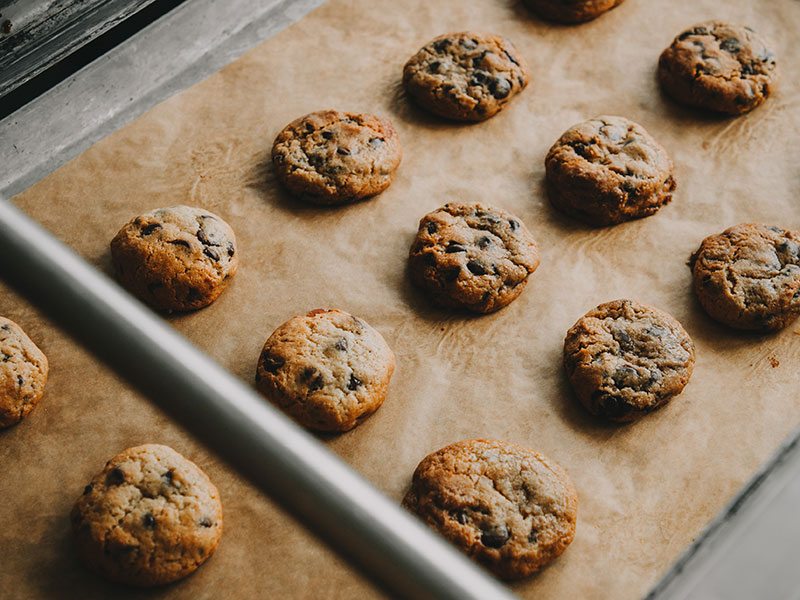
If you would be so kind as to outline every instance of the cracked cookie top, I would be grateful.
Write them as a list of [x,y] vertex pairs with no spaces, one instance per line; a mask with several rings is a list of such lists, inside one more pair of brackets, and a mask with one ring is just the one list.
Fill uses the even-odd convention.
[[403,500],[403,506],[415,514],[475,560],[500,577],[510,579],[526,577],[542,568],[562,553],[574,538],[577,515],[577,496],[571,480],[560,466],[532,449],[507,442],[490,440],[470,440],[452,444],[435,452],[423,459],[415,470],[410,488]]
[[167,446],[150,444],[127,449],[107,462],[103,470],[92,479],[76,502],[71,513],[71,523],[79,555],[89,567],[112,581],[146,587],[166,584],[188,576],[209,558],[216,548],[222,532],[222,507],[217,489],[200,468]]
[[43,395],[48,373],[48,361],[43,353],[16,323],[0,316],[0,428],[12,426],[20,421],[31,412]]
[[306,201],[317,204],[338,204],[352,202],[377,194],[389,186],[402,158],[402,151],[397,133],[390,120],[365,113],[345,113],[328,110],[311,113],[292,122],[279,133],[273,145],[272,158],[278,177],[291,193]]
[[550,20],[563,23],[578,23],[588,21],[621,4],[624,0],[524,0],[525,4],[543,17]]
[[632,421],[658,408],[683,390],[692,373],[695,359],[694,343],[678,321],[662,310],[628,300],[619,300],[599,305],[577,321],[567,333],[564,345],[564,367],[577,398],[593,414],[617,422]]
[[695,292],[704,309],[712,318],[736,329],[763,331],[773,331],[783,328],[800,315],[800,232],[785,230],[779,227],[753,223],[743,223],[730,228],[721,233],[707,237],[690,259]]
[[478,121],[485,120],[497,113],[516,95],[526,87],[530,79],[530,72],[526,61],[509,41],[499,36],[468,31],[439,36],[424,46],[405,64],[403,72],[403,83],[410,96],[420,105],[438,115],[455,120]]
[[640,125],[625,118],[616,116],[598,116],[569,128],[550,149],[545,160],[547,191],[552,204],[564,213],[592,225],[603,226],[652,215],[671,200],[676,184],[673,174],[673,164],[665,149]]
[[760,105],[776,88],[779,77],[776,55],[765,41],[752,29],[746,26],[715,21],[697,25],[681,33],[661,55],[658,64],[658,76],[664,90],[679,102],[734,115],[745,113]]
[[409,264],[412,281],[427,291],[436,302],[444,306],[462,308],[481,313],[493,312],[507,305],[523,291],[529,275],[535,271],[539,264],[538,248],[531,234],[519,218],[500,209],[478,203],[462,203],[452,202],[422,217],[417,235],[410,249]]
[[137,217],[122,228],[111,242],[111,252],[119,281],[129,291],[156,309],[169,312],[194,310],[207,306],[220,295],[237,269],[238,257],[233,229],[220,217],[203,209],[180,205],[147,212]]
[[259,359],[256,374],[256,385],[259,391],[303,426],[320,431],[345,431],[353,428],[377,410],[383,404],[394,367],[394,355],[379,332],[360,319],[342,311],[317,309],[304,316],[294,317],[276,329],[265,343]]

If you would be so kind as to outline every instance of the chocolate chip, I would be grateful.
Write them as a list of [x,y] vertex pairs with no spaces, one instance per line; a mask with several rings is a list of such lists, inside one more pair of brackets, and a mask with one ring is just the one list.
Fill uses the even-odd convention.
[[736,38],[731,37],[724,40],[720,43],[720,48],[725,51],[734,54],[740,52],[742,48],[741,42]]
[[208,517],[204,517],[201,521],[200,519],[199,525],[203,527],[210,528],[213,524],[212,520]]
[[7,354],[4,352],[1,354],[3,355],[2,360],[3,362],[7,362],[11,357],[11,355]]
[[438,229],[438,227],[436,223],[432,221],[429,221],[427,225],[427,231],[430,235],[431,234],[435,233]]
[[536,543],[538,538],[538,531],[534,528],[532,528],[529,534],[528,538],[528,542],[531,543]]
[[174,469],[170,469],[161,475],[161,479],[164,484],[173,487],[177,487],[173,481],[174,473]]
[[381,138],[377,137],[374,137],[369,139],[369,145],[373,147],[374,148],[379,148],[383,146],[385,141]]
[[106,480],[106,484],[112,486],[120,485],[125,481],[125,477],[123,472],[118,468],[113,468],[108,474]]
[[310,122],[306,122],[305,124],[305,128],[307,132],[312,132],[314,131],[314,127]]
[[458,277],[461,271],[460,267],[456,266],[446,270],[443,274],[443,280],[450,282],[455,281]]
[[18,385],[21,387],[24,383],[24,378],[20,375],[18,375],[17,378]]
[[0,329],[5,330],[3,331],[9,332],[11,331],[10,327],[7,325],[2,325],[1,327],[0,325]]
[[264,368],[268,373],[275,374],[285,363],[285,359],[268,355],[263,358],[262,363]]
[[488,237],[487,236],[483,236],[476,242],[477,246],[482,249],[485,249],[492,245],[492,240]]
[[332,132],[330,131],[323,131],[321,134],[323,138],[327,140],[331,140],[334,136]]
[[334,344],[334,348],[339,351],[346,352],[348,348],[348,344],[347,339],[342,337],[342,338],[337,339],[337,340]]
[[745,75],[754,75],[758,73],[757,64],[759,63],[750,61],[752,62],[745,63],[741,65],[741,73]]
[[309,385],[309,391],[315,391],[323,388],[324,384],[323,376],[320,373]]
[[428,64],[428,71],[432,73],[437,74],[441,71],[439,71],[441,65],[441,61],[435,60],[437,61],[433,61]]
[[507,58],[514,64],[518,66],[520,66],[520,64],[511,54],[504,50],[504,53]]
[[466,252],[466,248],[457,242],[451,241],[448,245],[445,250],[446,253],[453,253]]
[[235,252],[235,250],[234,246],[232,242],[228,242],[227,247],[227,252],[229,257],[233,256]]
[[348,382],[348,389],[354,391],[360,386],[364,383],[352,373],[351,372],[350,378]]
[[484,546],[491,548],[500,548],[507,542],[510,537],[510,533],[505,525],[506,524],[499,524],[490,529],[482,530],[481,541]]
[[638,185],[634,182],[629,180],[625,180],[622,184],[621,189],[629,195],[635,195],[638,191]]
[[478,44],[477,40],[473,39],[460,39],[459,43],[464,49],[468,50],[472,50],[477,48]]
[[613,337],[623,351],[630,351],[634,350],[634,344],[633,340],[629,334],[625,331],[620,329],[615,329],[611,332]]
[[632,387],[639,382],[639,374],[637,370],[629,366],[625,365],[616,369],[612,377],[614,384],[617,388]]
[[141,229],[141,236],[149,236],[154,232],[162,228],[161,224],[155,223],[154,223],[143,226]]
[[489,84],[489,92],[497,99],[504,99],[510,94],[512,87],[511,83],[507,79],[500,77],[494,77]]
[[471,78],[470,77],[469,85],[476,86],[482,85],[487,83],[491,79],[491,75],[486,71],[482,70],[479,70],[474,72]]
[[93,484],[87,484],[89,485],[85,486],[83,493],[83,495],[86,495],[90,493],[93,489]]
[[438,52],[443,52],[452,42],[452,38],[445,38],[436,41],[433,45],[434,50]]
[[470,260],[467,264],[467,267],[474,275],[479,276],[486,274],[486,268],[480,263],[474,260]]
[[220,258],[218,251],[212,247],[204,247],[203,254],[207,256],[216,262],[218,262]]
[[703,27],[696,27],[691,30],[685,32],[681,34],[678,38],[678,40],[683,40],[692,35],[704,35],[708,34],[708,30]]
[[597,400],[600,413],[606,416],[614,418],[623,415],[627,410],[627,406],[623,401],[616,397],[608,394],[600,390],[593,393],[593,399]]
[[301,372],[300,377],[301,382],[307,382],[318,373],[317,369],[311,367],[307,367]]
[[351,150],[343,147],[338,147],[336,153],[343,156],[348,156],[354,154]]
[[149,512],[143,516],[142,521],[143,524],[146,529],[153,530],[155,527],[156,522],[152,514]]
[[190,245],[187,241],[183,240],[172,240],[167,242],[169,243],[169,244],[178,246],[182,246],[188,249],[192,249]]
[[512,219],[513,220],[509,220],[509,225],[512,231],[516,230],[519,226],[519,223],[516,221]]

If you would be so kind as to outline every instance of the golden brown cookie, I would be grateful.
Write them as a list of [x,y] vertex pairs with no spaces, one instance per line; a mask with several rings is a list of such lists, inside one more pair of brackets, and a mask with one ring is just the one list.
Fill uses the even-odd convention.
[[501,578],[514,579],[525,577],[541,569],[563,553],[574,537],[577,517],[577,495],[571,480],[559,465],[529,448],[508,442],[489,440],[470,440],[452,444],[433,453],[422,460],[415,471],[410,489],[403,500],[403,505],[479,563]]
[[743,223],[706,238],[691,259],[695,293],[706,312],[714,319],[736,329],[762,331],[775,331],[783,328],[800,315],[800,232],[754,223]]
[[692,340],[677,320],[662,310],[628,300],[619,300],[599,305],[577,321],[567,333],[564,345],[564,366],[576,396],[589,412],[615,422],[630,422],[662,406],[685,387],[692,373],[695,360],[695,349]]
[[542,17],[549,20],[562,23],[579,23],[592,20],[621,4],[625,0],[524,0],[524,3]]
[[180,205],[147,212],[137,217],[122,228],[111,242],[111,252],[119,281],[130,292],[154,308],[165,312],[195,310],[207,306],[220,295],[239,266],[234,232],[221,217],[203,209]]
[[478,203],[462,203],[452,202],[423,217],[409,254],[409,270],[412,281],[425,290],[434,301],[443,306],[461,308],[480,313],[493,312],[507,305],[522,293],[530,274],[539,266],[539,252],[533,237],[519,218],[500,209]]
[[402,150],[397,133],[390,120],[365,113],[345,113],[329,110],[311,113],[292,122],[279,133],[273,145],[272,158],[278,178],[291,193],[305,201],[324,205],[350,203],[380,193],[389,186],[402,158]]
[[742,25],[712,21],[697,25],[681,33],[661,55],[658,64],[658,77],[662,87],[667,93],[680,103],[707,108],[719,112],[736,115],[750,111],[762,103],[777,88],[779,73],[775,55],[767,42],[752,29]]
[[351,429],[375,412],[383,404],[394,368],[394,355],[379,332],[363,321],[343,311],[319,309],[291,319],[276,329],[265,343],[259,359],[256,375],[256,386],[261,393],[302,425],[314,430],[337,432]]
[[545,159],[547,191],[551,203],[562,212],[590,225],[605,226],[652,215],[671,200],[676,184],[673,174],[673,164],[667,152],[639,125],[623,117],[599,116],[569,128],[550,149]]
[[0,316],[0,428],[9,427],[19,422],[31,412],[43,395],[48,376],[48,360],[42,352],[16,323]]
[[467,31],[439,36],[424,46],[404,65],[403,82],[408,93],[419,105],[436,114],[450,119],[468,121],[482,121],[499,112],[509,101],[526,87],[530,79],[530,72],[526,61],[509,41],[496,35]]
[[103,470],[92,479],[74,505],[71,515],[72,528],[78,553],[87,566],[110,580],[137,586],[147,587],[170,583],[190,575],[214,553],[222,533],[222,507],[217,489],[200,468],[167,446],[150,444],[127,449],[107,462]]

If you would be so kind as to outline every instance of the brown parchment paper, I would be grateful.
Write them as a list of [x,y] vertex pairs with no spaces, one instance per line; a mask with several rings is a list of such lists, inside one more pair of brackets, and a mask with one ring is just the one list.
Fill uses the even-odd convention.
[[[252,381],[260,348],[273,329],[292,316],[319,307],[338,307],[360,316],[381,331],[396,354],[397,367],[385,405],[355,431],[322,441],[398,503],[421,457],[453,441],[484,436],[528,444],[566,467],[580,492],[576,540],[562,557],[539,575],[511,585],[523,598],[640,598],[800,420],[800,322],[772,336],[731,331],[707,319],[692,295],[687,259],[703,238],[742,221],[758,221],[800,229],[798,186],[800,107],[796,43],[800,29],[800,3],[788,0],[630,0],[593,23],[571,27],[545,24],[512,0],[452,2],[333,0],[211,77],[151,110],[14,199],[17,204],[104,272],[111,273],[108,242],[122,225],[142,211],[185,202],[222,214],[239,236],[241,270],[217,302],[200,312],[169,318],[170,323],[243,380]],[[22,325],[50,358],[51,372],[45,398],[26,421],[0,435],[0,598],[367,598],[379,593],[229,468],[12,293],[2,287],[0,312]],[[169,444],[204,468],[222,492],[226,528],[217,554],[190,579],[145,593],[105,583],[79,566],[70,546],[68,511],[88,480],[114,453],[148,441]],[[604,426],[586,414],[572,397],[561,366],[563,336],[574,321],[598,303],[624,297],[655,305],[676,316],[698,346],[696,369],[687,389],[662,410],[630,426]],[[542,262],[521,297],[497,314],[475,317],[434,308],[410,286],[404,264],[420,217],[450,200],[482,200],[521,216],[540,244]],[[641,123],[674,157],[678,186],[674,201],[653,217],[605,229],[589,229],[554,212],[543,193],[543,160],[548,148],[567,127],[596,114],[619,114]],[[404,158],[393,185],[380,196],[356,205],[326,210],[298,204],[277,186],[268,157],[274,136],[295,117],[324,108],[372,112],[393,119],[404,146]],[[721,118],[676,106],[658,90],[654,70],[659,53],[682,29],[711,17],[748,23],[773,40],[783,72],[782,88],[764,106],[741,118]],[[495,118],[473,125],[444,122],[410,105],[399,86],[402,65],[421,45],[440,33],[467,29],[499,33],[511,39],[532,64],[530,87]]]

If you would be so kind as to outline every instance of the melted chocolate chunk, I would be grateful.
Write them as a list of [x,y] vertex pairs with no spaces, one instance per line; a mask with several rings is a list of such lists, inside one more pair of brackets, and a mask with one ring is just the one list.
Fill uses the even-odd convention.
[[169,469],[168,471],[161,475],[161,479],[164,484],[172,487],[176,487],[173,480],[174,474],[174,469]]
[[348,383],[348,389],[354,391],[360,386],[364,383],[359,379],[352,373],[351,374]]
[[203,254],[207,256],[216,262],[218,262],[220,258],[218,251],[212,247],[204,247]]
[[232,242],[228,242],[227,247],[227,252],[229,257],[233,256],[235,252],[234,246]]
[[142,521],[143,526],[147,529],[152,530],[155,528],[156,522],[152,514],[149,512],[143,516]]
[[462,524],[467,524],[467,516],[465,512],[461,510],[450,511],[451,516],[459,523]]
[[336,152],[340,155],[345,156],[349,156],[356,153],[349,149],[342,147],[338,147]]
[[513,220],[509,220],[509,225],[512,231],[516,230],[519,226],[519,224],[517,221]]
[[334,137],[333,132],[329,131],[322,131],[321,135],[322,135],[323,138],[327,140],[331,140]]
[[491,548],[500,548],[507,542],[510,537],[510,533],[505,524],[500,524],[489,529],[481,530],[481,541],[484,546]]
[[169,243],[169,244],[178,246],[182,246],[190,250],[191,248],[190,244],[187,241],[183,240],[172,240],[167,242]]
[[487,272],[486,268],[480,263],[474,260],[470,260],[467,264],[467,268],[468,268],[470,272],[477,276],[485,275]]
[[110,486],[115,486],[124,483],[125,479],[124,473],[118,468],[113,468],[108,474],[106,478],[106,484]]
[[263,359],[262,364],[264,368],[268,373],[275,374],[285,363],[285,359],[268,355]]
[[725,51],[730,53],[735,54],[741,51],[742,45],[740,41],[736,38],[731,37],[724,40],[720,43],[720,48]]
[[161,224],[155,223],[154,223],[143,226],[141,229],[141,236],[149,236],[154,232],[162,228]]
[[452,42],[452,38],[445,38],[436,41],[433,45],[434,50],[438,52],[443,52]]
[[455,253],[466,252],[466,248],[458,243],[451,240],[445,250],[446,253]]
[[495,77],[489,84],[489,92],[497,99],[504,99],[510,94],[512,87],[511,83],[507,79],[500,77]]
[[432,221],[429,221],[427,225],[427,231],[429,234],[433,234],[437,231],[438,227],[436,223]]
[[204,517],[201,521],[200,519],[199,525],[206,528],[210,528],[213,524],[212,520],[208,517]]

